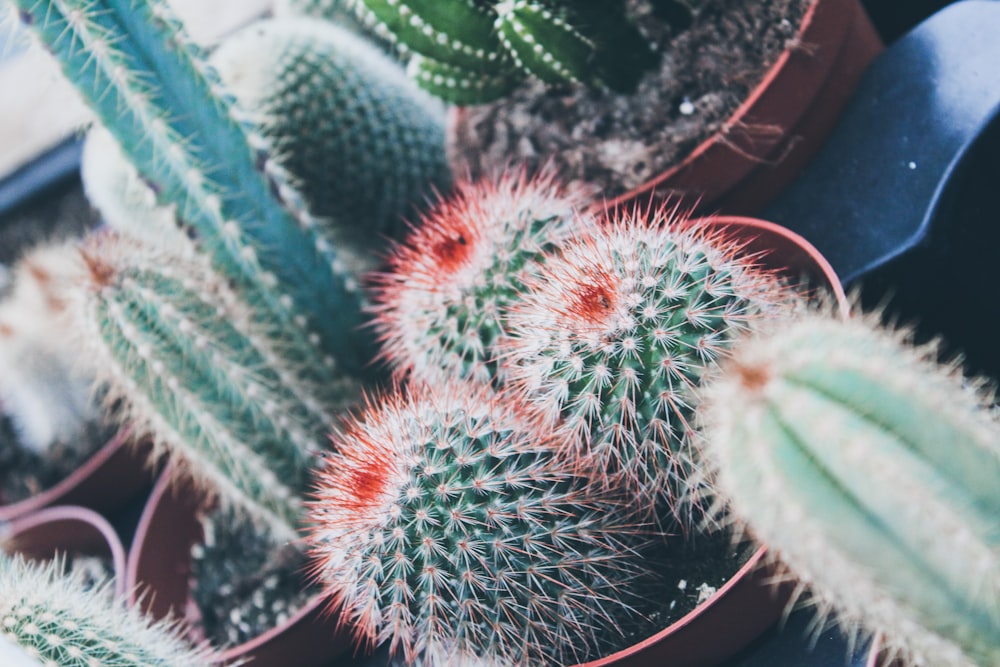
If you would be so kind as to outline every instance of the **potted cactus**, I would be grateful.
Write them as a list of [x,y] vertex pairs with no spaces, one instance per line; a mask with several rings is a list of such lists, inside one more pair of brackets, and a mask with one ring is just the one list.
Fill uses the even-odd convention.
[[735,212],[750,213],[788,184],[826,136],[867,63],[879,52],[880,43],[859,2],[839,0],[761,3],[672,0],[617,0],[610,2],[467,1],[291,0],[291,8],[331,17],[349,6],[380,36],[395,42],[419,84],[456,106],[449,123],[449,152],[456,173],[495,174],[513,164],[555,162],[564,178],[595,184],[613,202],[683,195],[690,206],[700,201],[705,207],[722,205]]

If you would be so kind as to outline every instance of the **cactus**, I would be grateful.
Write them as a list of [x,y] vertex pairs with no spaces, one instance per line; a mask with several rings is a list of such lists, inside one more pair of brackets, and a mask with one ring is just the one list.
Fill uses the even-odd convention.
[[456,376],[484,383],[499,381],[500,370],[496,356],[496,343],[503,335],[503,313],[515,301],[523,281],[537,269],[545,254],[554,250],[570,236],[595,223],[590,214],[580,213],[588,198],[583,189],[560,187],[551,173],[530,179],[523,175],[504,177],[497,182],[460,183],[451,197],[440,202],[403,243],[397,244],[389,258],[389,272],[376,277],[374,292],[376,326],[382,346],[382,353],[399,377],[409,375],[429,383]]
[[330,363],[359,373],[371,356],[370,343],[357,330],[361,320],[361,298],[356,282],[348,276],[282,167],[277,164],[268,144],[248,114],[236,104],[196,45],[192,44],[164,0],[17,0],[14,4],[22,21],[40,38],[155,192],[161,204],[176,206],[178,217],[191,227],[218,271],[236,284],[258,319],[283,323],[288,344],[311,351],[310,337],[317,337]]
[[[303,19],[260,20],[225,39],[208,59],[242,107],[260,117],[260,132],[270,141],[278,160],[299,186],[313,213],[318,216],[327,236],[347,229],[369,241],[398,233],[403,221],[433,188],[445,191],[451,183],[444,152],[443,107],[409,81],[400,67],[362,39],[326,21]],[[155,195],[135,177],[125,179],[131,185],[123,190],[124,155],[116,158],[112,140],[101,131],[87,140],[82,171],[89,196],[113,219],[118,202],[155,203]]]
[[27,561],[20,556],[0,556],[0,640],[0,654],[6,667],[90,667],[97,665],[123,667],[156,665],[163,667],[187,667],[210,664],[210,653],[203,647],[192,647],[180,634],[177,626],[162,622],[152,622],[138,611],[112,596],[107,584],[92,588],[85,587],[79,577],[65,575],[60,561],[37,562]]
[[338,385],[319,385],[306,361],[288,357],[279,330],[254,321],[234,292],[197,255],[187,260],[122,237],[105,236],[89,240],[81,252],[87,270],[86,284],[74,294],[73,312],[85,342],[109,386],[108,404],[120,403],[121,416],[142,432],[150,432],[160,452],[178,453],[187,472],[221,500],[244,509],[281,536],[292,537],[299,522],[302,497],[308,487],[312,457],[325,447],[327,424],[334,410],[355,398],[355,381],[343,377]]
[[462,654],[493,657],[502,664],[562,664],[580,661],[602,630],[622,628],[637,597],[629,584],[644,571],[633,550],[643,528],[622,520],[621,508],[591,495],[588,480],[554,457],[551,437],[527,422],[517,401],[494,395],[487,387],[454,384],[412,388],[408,396],[398,393],[371,399],[366,412],[344,423],[334,437],[337,447],[320,473],[311,515],[314,526],[311,536],[316,571],[334,602],[353,624],[357,637],[370,643],[385,642],[408,663],[436,654],[441,664],[456,664]]
[[377,26],[378,33],[393,38],[399,47],[415,54],[410,65],[419,84],[447,101],[460,104],[482,104],[508,94],[529,75],[550,83],[571,82],[599,86],[626,93],[634,90],[642,74],[658,62],[658,54],[627,16],[625,1],[535,0],[350,0],[362,19]]
[[91,373],[79,367],[71,345],[72,331],[65,321],[65,303],[60,293],[61,287],[80,279],[74,269],[75,248],[70,244],[42,244],[31,250],[14,266],[10,292],[0,303],[0,402],[17,429],[20,444],[32,452],[43,453],[57,442],[82,447],[87,423],[97,419],[98,410],[90,395]]
[[706,385],[702,413],[705,455],[733,519],[766,544],[811,591],[819,610],[832,610],[849,631],[881,632],[889,652],[900,654],[906,664],[945,667],[1000,664],[1000,427],[991,413],[993,400],[977,382],[963,377],[958,366],[940,366],[934,346],[914,347],[902,333],[884,330],[869,316],[843,321],[816,312],[741,341],[716,378]]
[[591,457],[608,488],[619,488],[631,495],[662,500],[658,509],[666,508],[689,524],[698,493],[691,483],[691,426],[696,403],[694,391],[707,371],[724,355],[734,337],[755,319],[785,315],[796,301],[795,293],[772,274],[739,257],[739,244],[681,227],[683,219],[673,219],[661,208],[647,218],[639,211],[626,214],[567,244],[559,256],[551,258],[528,282],[517,306],[509,309],[506,338],[499,348],[507,366],[509,384],[528,396],[543,418],[570,432],[566,442],[581,455]]

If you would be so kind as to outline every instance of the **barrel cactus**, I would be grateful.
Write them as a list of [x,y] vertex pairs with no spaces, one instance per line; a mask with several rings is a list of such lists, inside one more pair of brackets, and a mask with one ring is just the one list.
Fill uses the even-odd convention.
[[705,429],[703,448],[723,498],[728,500],[732,518],[761,540],[811,591],[820,610],[832,611],[849,630],[882,634],[887,649],[909,665],[965,667],[1000,664],[1000,427],[991,412],[994,399],[955,365],[940,366],[934,347],[915,347],[900,333],[883,330],[868,316],[845,321],[815,313],[760,333],[739,344],[716,378],[706,386],[701,415]]
[[96,665],[123,667],[143,667],[151,665],[166,667],[187,667],[210,664],[210,653],[203,647],[192,646],[181,634],[177,626],[162,622],[154,622],[112,595],[106,585],[88,589],[79,577],[66,576],[59,561],[38,562],[28,561],[19,556],[0,555],[0,658],[6,667],[92,667]]
[[374,292],[377,331],[383,345],[382,354],[400,377],[408,375],[428,383],[456,376],[488,384],[502,379],[496,346],[504,334],[503,314],[516,300],[525,280],[538,269],[543,260],[571,236],[596,223],[591,215],[582,211],[588,202],[585,189],[561,186],[551,173],[529,179],[522,174],[505,176],[497,180],[458,184],[456,191],[429,212],[410,236],[395,246],[388,259],[389,271],[377,277]]
[[[735,337],[757,319],[786,316],[800,298],[772,273],[739,254],[739,246],[719,235],[688,229],[661,208],[647,217],[643,211],[630,212],[570,242],[526,282],[517,306],[510,309],[501,355],[507,364],[509,383],[526,395],[542,417],[570,433],[565,442],[580,455],[587,455],[603,474],[604,485],[638,497],[660,499],[660,507],[690,523],[697,491],[692,482],[691,444],[697,388],[705,374],[723,357]],[[653,513],[655,502],[645,508]]]
[[591,493],[591,482],[570,463],[555,458],[551,438],[524,419],[523,409],[510,397],[497,397],[486,387],[452,384],[378,397],[370,402],[367,411],[344,423],[335,435],[336,449],[319,474],[311,515],[314,526],[311,537],[317,574],[361,641],[386,643],[409,664],[433,654],[443,664],[457,664],[460,655],[487,656],[505,664],[569,664],[580,661],[595,644],[599,628],[621,629],[633,613],[636,592],[628,587],[644,570],[633,549],[644,531],[615,506]]

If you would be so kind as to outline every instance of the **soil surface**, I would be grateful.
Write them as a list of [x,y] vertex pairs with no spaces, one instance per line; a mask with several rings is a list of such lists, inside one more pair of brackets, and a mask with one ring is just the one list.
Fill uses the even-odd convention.
[[551,161],[565,180],[582,180],[601,188],[605,197],[612,198],[638,186],[684,158],[694,147],[720,131],[775,132],[774,128],[726,128],[725,122],[784,49],[793,45],[805,11],[815,0],[702,0],[690,28],[679,33],[653,15],[648,0],[629,0],[630,10],[647,37],[662,48],[663,56],[659,68],[646,74],[635,93],[628,95],[585,88],[548,88],[538,82],[525,86],[503,101],[463,109],[449,137],[449,154],[457,173],[476,177],[493,175],[513,165],[526,164],[530,170]]

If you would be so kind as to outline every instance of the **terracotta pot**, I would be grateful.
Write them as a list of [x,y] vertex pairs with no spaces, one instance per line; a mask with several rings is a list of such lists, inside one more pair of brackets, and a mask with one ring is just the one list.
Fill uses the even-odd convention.
[[125,586],[125,551],[117,534],[107,520],[92,510],[76,506],[59,506],[44,509],[14,520],[5,526],[0,541],[3,550],[9,553],[19,553],[28,558],[38,560],[50,559],[61,553],[77,554],[110,558],[113,568],[115,593],[124,596]]
[[53,486],[39,493],[17,502],[0,505],[0,521],[8,521],[56,505],[75,505],[89,508],[102,513],[110,513],[121,508],[151,486],[153,475],[148,463],[149,445],[130,442],[130,433],[124,429],[68,476]]
[[[202,529],[196,515],[204,497],[187,483],[174,481],[168,469],[156,483],[138,524],[128,557],[125,579],[131,602],[158,619],[173,615],[195,624],[201,616],[190,595],[191,547],[202,540]],[[327,613],[325,599],[316,596],[286,622],[248,642],[218,653],[212,664],[250,659],[255,667],[328,667],[333,659],[352,650],[348,634],[340,628],[338,619]]]
[[[866,67],[884,47],[859,0],[817,0],[806,12],[793,46],[782,53],[735,112],[722,124],[723,130],[700,144],[686,157],[651,180],[609,201],[609,206],[668,199],[681,202],[682,208],[745,214],[758,211],[792,182],[830,133]],[[451,137],[461,136],[465,113],[462,108],[454,108],[448,121]],[[745,128],[768,128],[768,132],[748,132]]]

